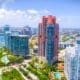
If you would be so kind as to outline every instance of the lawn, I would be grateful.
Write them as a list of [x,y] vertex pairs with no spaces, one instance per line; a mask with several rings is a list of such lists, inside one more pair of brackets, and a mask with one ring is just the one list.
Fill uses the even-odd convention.
[[38,76],[39,80],[48,80],[48,73],[46,76],[46,73],[42,70],[38,69],[31,65],[29,65],[29,67],[27,69],[37,76]]
[[[4,47],[2,48],[0,48],[0,67],[7,65],[11,63],[21,63],[23,61],[23,57],[21,56],[17,56],[13,54],[15,53],[13,53],[8,49]],[[7,56],[7,58],[9,61],[10,62],[6,64],[1,61],[1,59],[5,56]],[[4,60],[4,62],[5,62],[5,61]]]
[[2,80],[24,80],[21,75],[16,69],[12,69],[11,71],[3,72],[2,75]]

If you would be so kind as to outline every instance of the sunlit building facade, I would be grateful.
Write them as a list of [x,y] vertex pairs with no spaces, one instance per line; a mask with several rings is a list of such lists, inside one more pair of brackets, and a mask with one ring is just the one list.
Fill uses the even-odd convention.
[[65,52],[64,63],[64,72],[67,79],[68,80],[80,80],[80,39],[77,39],[77,46],[73,47],[68,47]]

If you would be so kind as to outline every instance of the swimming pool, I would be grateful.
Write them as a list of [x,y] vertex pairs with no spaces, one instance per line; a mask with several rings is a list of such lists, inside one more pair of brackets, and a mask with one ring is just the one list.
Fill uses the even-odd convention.
[[61,76],[60,72],[54,72],[53,74],[55,78],[60,79],[61,77]]

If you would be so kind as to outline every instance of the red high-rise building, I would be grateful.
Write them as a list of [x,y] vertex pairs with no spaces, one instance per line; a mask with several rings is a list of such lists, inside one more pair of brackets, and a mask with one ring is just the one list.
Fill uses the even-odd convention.
[[49,64],[51,64],[56,61],[58,60],[58,47],[59,33],[59,26],[56,22],[56,17],[54,16],[48,15],[50,16],[45,17],[47,16],[43,16],[42,18],[42,22],[40,23],[39,24],[39,31],[38,35],[39,49],[39,56],[41,56],[46,57],[46,61],[47,60]]

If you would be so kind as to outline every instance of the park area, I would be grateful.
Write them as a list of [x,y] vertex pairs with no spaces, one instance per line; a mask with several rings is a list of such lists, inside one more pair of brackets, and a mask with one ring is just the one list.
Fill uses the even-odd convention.
[[24,80],[21,75],[16,69],[11,69],[13,70],[7,71],[2,73],[2,80]]

